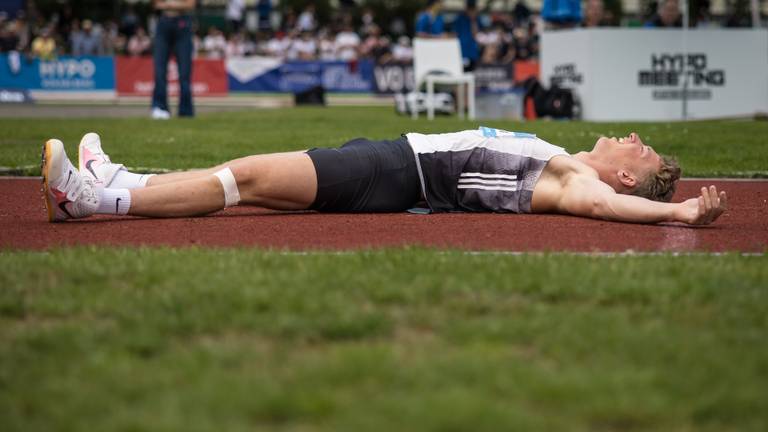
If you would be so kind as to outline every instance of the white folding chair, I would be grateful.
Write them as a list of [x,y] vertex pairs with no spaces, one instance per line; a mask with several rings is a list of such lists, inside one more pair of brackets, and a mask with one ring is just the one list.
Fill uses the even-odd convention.
[[[458,39],[444,39],[414,38],[414,68],[415,90],[418,91],[423,83],[427,86],[427,116],[431,121],[434,117],[434,84],[450,84],[457,85],[457,97],[458,113],[460,118],[464,118],[465,104],[464,86],[466,86],[468,99],[468,115],[471,120],[475,120],[475,78],[473,73],[465,73],[463,69],[460,45]],[[412,118],[418,118],[418,110],[412,109]]]

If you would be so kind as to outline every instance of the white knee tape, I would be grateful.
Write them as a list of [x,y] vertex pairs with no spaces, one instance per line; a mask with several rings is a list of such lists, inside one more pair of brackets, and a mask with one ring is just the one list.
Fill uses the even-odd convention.
[[225,168],[213,174],[220,180],[223,187],[225,200],[225,207],[229,207],[237,205],[240,201],[240,196],[236,181],[230,168]]

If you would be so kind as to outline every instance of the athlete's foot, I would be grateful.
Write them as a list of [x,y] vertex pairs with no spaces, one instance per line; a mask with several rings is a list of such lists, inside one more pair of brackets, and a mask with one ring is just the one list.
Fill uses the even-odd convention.
[[163,109],[158,107],[154,107],[151,112],[151,113],[150,117],[155,120],[166,120],[170,119],[171,115],[169,111]]
[[87,133],[82,139],[79,145],[79,172],[85,177],[91,179],[96,186],[103,187],[109,187],[112,180],[119,170],[124,168],[122,164],[116,164],[112,163],[109,157],[102,149],[99,135],[95,133]]
[[54,222],[69,219],[86,217],[95,213],[99,203],[98,195],[95,190],[95,186],[90,178],[83,177],[68,159],[61,141],[52,138],[43,145],[41,170],[43,177],[43,192],[49,221]]

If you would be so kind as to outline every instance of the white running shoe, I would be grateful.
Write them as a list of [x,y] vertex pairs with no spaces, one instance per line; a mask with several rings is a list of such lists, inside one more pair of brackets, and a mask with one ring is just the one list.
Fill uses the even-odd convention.
[[170,119],[171,115],[169,111],[156,107],[154,107],[151,112],[151,118],[157,120],[166,120]]
[[79,170],[82,176],[91,179],[94,184],[98,187],[108,187],[116,175],[124,166],[121,164],[112,163],[108,155],[102,149],[99,135],[91,132],[83,136],[79,145]]
[[83,218],[94,214],[98,207],[99,200],[92,181],[88,178],[83,177],[68,159],[62,142],[52,138],[43,145],[42,160],[43,189],[49,222],[62,221],[68,219]]

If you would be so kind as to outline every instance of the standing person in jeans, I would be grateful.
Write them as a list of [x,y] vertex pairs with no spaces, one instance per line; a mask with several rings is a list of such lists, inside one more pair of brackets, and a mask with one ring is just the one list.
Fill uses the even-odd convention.
[[154,6],[160,13],[156,28],[153,53],[155,82],[153,94],[151,118],[156,119],[167,119],[171,117],[168,107],[167,84],[167,66],[172,51],[177,62],[180,88],[180,95],[178,116],[183,117],[194,117],[191,86],[193,44],[192,35],[192,21],[191,14],[195,7],[195,0],[154,0]]

